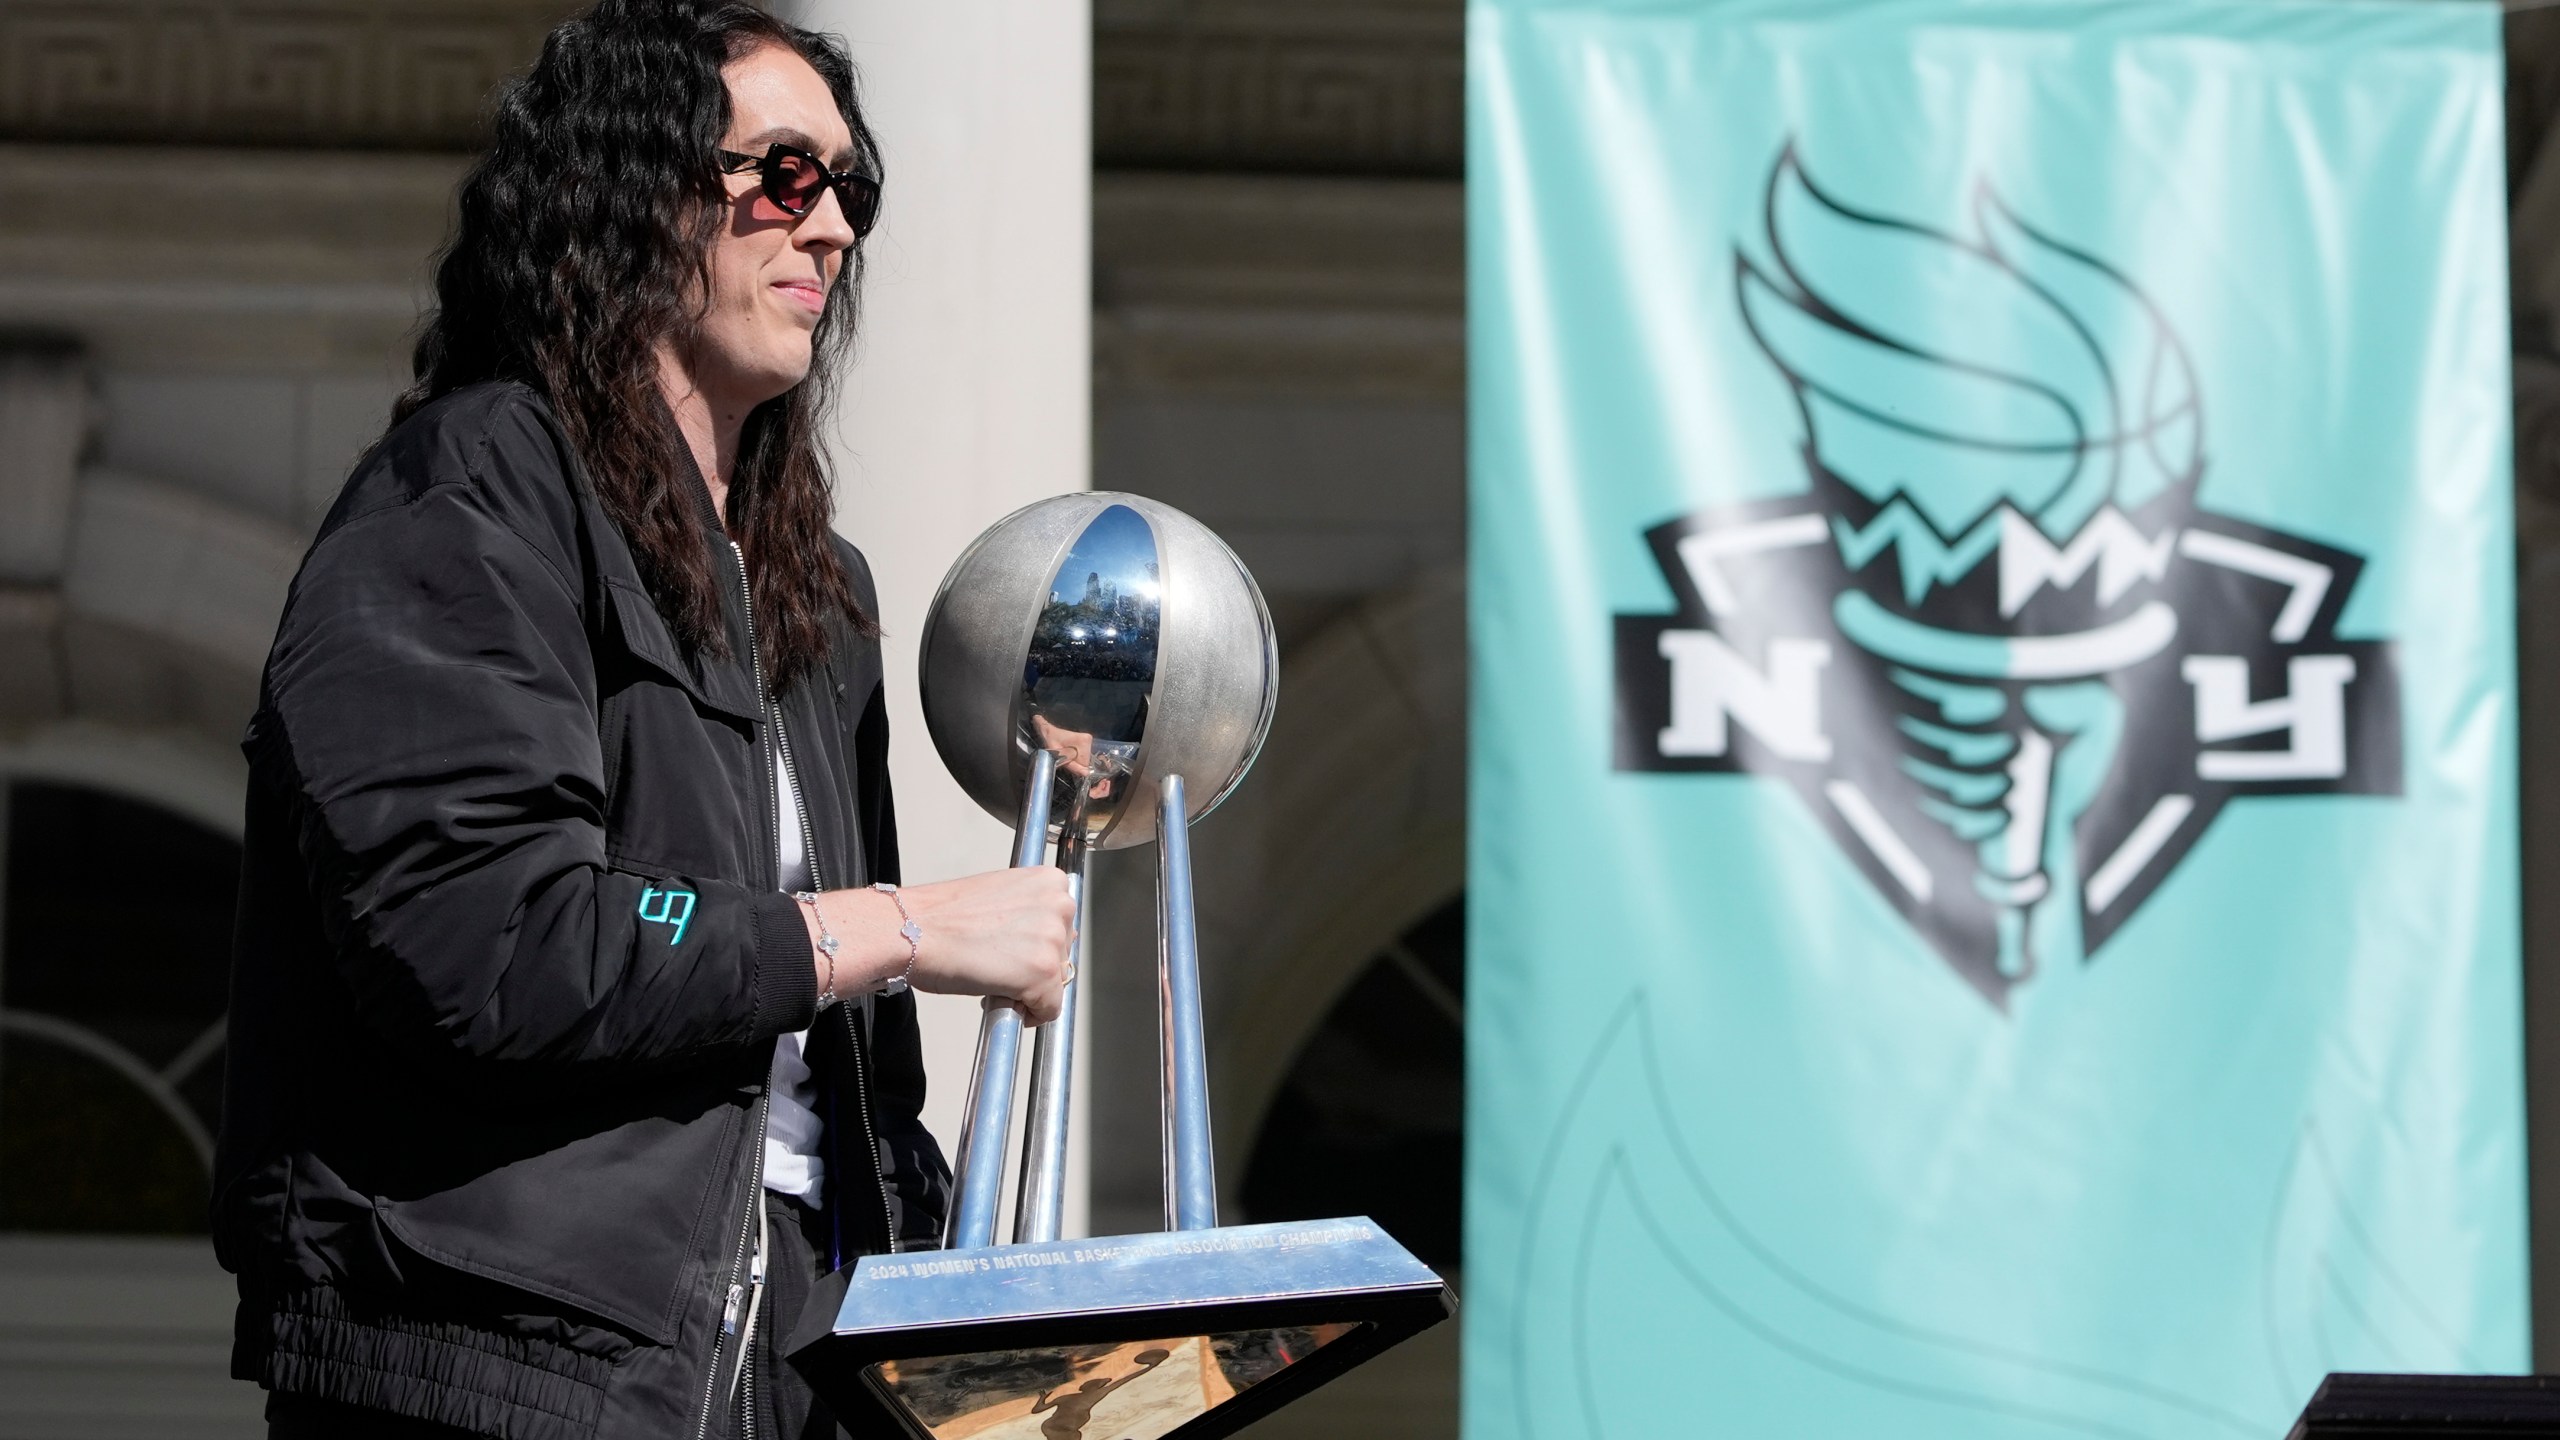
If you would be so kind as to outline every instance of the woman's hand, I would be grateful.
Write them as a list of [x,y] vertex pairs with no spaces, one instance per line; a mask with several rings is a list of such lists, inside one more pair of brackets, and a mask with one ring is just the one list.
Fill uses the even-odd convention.
[[[1047,865],[995,871],[950,881],[901,888],[897,895],[922,932],[910,984],[929,993],[988,996],[1017,1005],[1033,1025],[1056,1018],[1075,939],[1076,908],[1065,872]],[[898,905],[885,893],[861,889],[824,892],[817,903],[841,945],[836,962],[836,994],[847,997],[877,989],[907,972],[909,950]],[[826,961],[816,957],[821,986],[825,984]],[[818,928],[810,923],[813,951]]]

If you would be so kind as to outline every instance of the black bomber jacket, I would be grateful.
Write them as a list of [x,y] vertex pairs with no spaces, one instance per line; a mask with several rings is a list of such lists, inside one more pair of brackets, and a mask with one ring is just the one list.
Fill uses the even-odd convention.
[[[776,1036],[811,1027],[836,1256],[933,1243],[949,1175],[918,1115],[924,1083],[912,998],[876,997],[817,1016],[812,954],[795,903],[777,889],[774,747],[788,742],[822,887],[897,878],[879,647],[844,624],[825,663],[768,697],[749,641],[753,619],[741,564],[704,499],[703,544],[729,591],[726,654],[685,653],[647,596],[627,545],[591,497],[555,418],[530,388],[488,383],[446,395],[394,429],[357,467],[293,582],[244,744],[250,779],[213,1221],[216,1250],[241,1287],[234,1373],[267,1386],[527,1439],[700,1434],[718,1366],[735,1359],[723,1331],[760,1175],[764,1085]],[[866,610],[875,603],[867,565],[839,541],[839,555]]]

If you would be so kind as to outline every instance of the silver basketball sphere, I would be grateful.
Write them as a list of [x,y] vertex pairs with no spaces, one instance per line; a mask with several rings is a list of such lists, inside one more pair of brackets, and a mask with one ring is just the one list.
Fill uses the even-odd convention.
[[975,540],[947,573],[927,615],[920,648],[920,694],[929,732],[946,766],[971,798],[1007,824],[1017,823],[1035,746],[1060,757],[1053,821],[1080,824],[1098,848],[1120,848],[1152,840],[1161,780],[1182,775],[1190,819],[1207,814],[1239,784],[1267,736],[1276,702],[1277,660],[1274,630],[1260,589],[1230,549],[1208,528],[1169,505],[1126,493],[1088,492],[1043,499],[999,521]]

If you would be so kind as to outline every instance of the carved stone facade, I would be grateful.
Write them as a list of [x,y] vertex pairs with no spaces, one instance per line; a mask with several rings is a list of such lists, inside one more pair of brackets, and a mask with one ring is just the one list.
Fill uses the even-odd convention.
[[1104,172],[1095,183],[1095,383],[1098,399],[1176,392],[1264,398],[1313,396],[1460,404],[1464,389],[1464,228],[1462,187],[1449,181]]
[[[499,81],[529,64],[548,28],[579,6],[568,0],[12,0],[0,9],[0,139],[432,150],[466,150],[484,138],[488,100]],[[1097,0],[1094,33],[1096,157],[1102,167],[1457,177],[1463,164],[1463,4],[1448,0]]]
[[1095,43],[1095,150],[1101,167],[1295,171],[1457,177],[1463,170],[1463,4],[1454,0],[1097,0]]
[[92,363],[110,370],[383,374],[405,371],[407,341],[426,293],[431,256],[445,238],[461,155],[151,147],[96,144],[0,144],[0,328],[79,337]]
[[549,26],[572,7],[557,0],[403,0],[397,4],[323,0],[12,0],[0,9],[0,134],[12,138],[431,149],[467,148],[483,134],[484,107],[499,80],[530,61]]
[[[0,532],[0,791],[31,778],[139,796],[221,831],[238,823],[238,723],[302,540],[388,412],[457,181],[484,133],[488,95],[580,0],[0,0],[0,439],[0,495],[28,525]],[[1154,493],[1210,522],[1246,559],[1269,591],[1298,694],[1251,791],[1200,836],[1226,1170],[1241,1179],[1258,1122],[1312,1028],[1376,950],[1460,885],[1462,631],[1464,316],[1460,0],[1094,0],[1093,455],[1096,485]],[[132,1262],[203,1304],[157,1329],[100,1308],[92,1371],[66,1372],[50,1360],[78,1317],[0,1304],[0,1434],[260,1434],[254,1391],[221,1379],[222,1280],[174,1241]],[[1432,1440],[1454,1433],[1455,1327],[1443,1327],[1260,1429],[1271,1434]],[[1095,1085],[1129,1101],[1094,1115],[1094,1153],[1115,1168],[1095,1197],[1113,1224],[1142,1228],[1154,1126],[1142,1071],[1098,1060]],[[1116,958],[1095,1007],[1096,1054],[1151,1054],[1152,993]],[[0,1295],[31,1290],[37,1273],[104,1274],[124,1252],[91,1237],[57,1255],[0,1238]],[[1148,951],[1142,915],[1099,918],[1116,957]]]

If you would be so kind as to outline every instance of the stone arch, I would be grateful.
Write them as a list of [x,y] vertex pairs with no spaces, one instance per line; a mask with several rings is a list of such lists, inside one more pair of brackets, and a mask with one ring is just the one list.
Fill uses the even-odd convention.
[[25,780],[73,785],[110,793],[167,809],[217,834],[236,841],[241,838],[247,769],[237,749],[182,729],[67,720],[0,739],[0,785]]
[[1266,780],[1235,828],[1260,830],[1260,866],[1203,866],[1219,879],[1202,894],[1203,926],[1235,960],[1220,970],[1211,1084],[1220,1120],[1220,1174],[1230,1194],[1239,1182],[1264,1115],[1307,1038],[1381,950],[1465,888],[1466,630],[1463,572],[1451,567],[1363,603],[1298,649],[1284,682],[1284,707],[1261,763]]
[[36,585],[11,590],[0,610],[0,692],[7,696],[0,722],[11,740],[22,744],[65,728],[94,742],[106,730],[231,749],[253,706],[258,674],[304,542],[285,528],[163,481],[92,467],[75,473],[57,559]]
[[[0,348],[1,511],[12,518],[0,531],[0,767],[56,775],[165,801],[226,831],[236,831],[240,774],[212,756],[233,750],[254,702],[258,674],[305,540],[291,529],[165,480],[84,464],[102,417],[77,345],[23,339]],[[120,760],[117,751],[127,737],[134,753]]]
[[[117,813],[155,812],[236,848],[241,839],[246,768],[238,755],[177,729],[68,720],[0,739],[0,860],[8,861],[0,888],[18,886],[26,875],[11,853],[17,847],[95,858],[100,838],[71,824],[79,839],[62,833],[63,799],[34,803],[22,781],[70,788],[77,810],[93,814],[111,798],[134,803]],[[14,978],[0,1013],[0,1045],[14,1061],[22,1043],[78,1057],[137,1094],[171,1127],[209,1181],[214,1163],[213,1114],[203,1109],[202,1074],[218,1074],[225,1033],[218,996],[190,1040],[172,1052],[138,1053],[132,1040],[75,1007],[66,1014],[39,998],[31,1003]],[[237,859],[190,868],[187,889],[199,895],[208,884],[225,892],[219,913],[229,914],[228,892]],[[227,955],[191,948],[178,952],[227,970]],[[23,968],[30,956],[15,950],[0,956],[0,967]],[[36,947],[58,965],[63,957],[59,943]],[[138,875],[167,876],[158,864],[140,863]],[[228,940],[227,925],[197,938]],[[39,964],[39,971],[59,984],[62,972]],[[155,844],[143,840],[141,854],[164,855]],[[129,859],[136,842],[129,827],[123,833]],[[0,892],[0,902],[14,905],[21,895]],[[200,906],[186,913],[212,916]]]
[[258,673],[303,544],[281,527],[159,481],[90,468],[75,477],[58,574],[51,585],[0,592],[0,778],[43,779],[83,785],[159,805],[225,835],[238,836],[247,770],[236,746],[255,698]]
[[[1193,833],[1220,1189],[1232,1203],[1264,1116],[1306,1039],[1377,953],[1464,888],[1466,645],[1463,573],[1452,567],[1365,601],[1284,656],[1281,710],[1253,775],[1230,802]],[[1114,853],[1096,891],[1097,1000],[1115,1046],[1097,1059],[1096,1207],[1144,1221],[1154,1167],[1153,850]]]
[[[0,543],[0,821],[6,821],[8,788],[23,780],[61,784],[141,802],[236,843],[241,836],[247,772],[237,741],[254,702],[258,673],[304,542],[286,528],[164,481],[80,463],[96,412],[75,351],[37,346],[0,354],[0,432],[12,440],[0,460],[0,503],[14,518]],[[208,1172],[213,1158],[210,1128],[178,1092],[220,1049],[219,1021],[161,1066],[148,1063],[115,1039],[69,1017],[30,1010],[0,1010],[0,1032],[10,1044],[32,1041],[79,1056],[132,1086],[165,1116]]]

